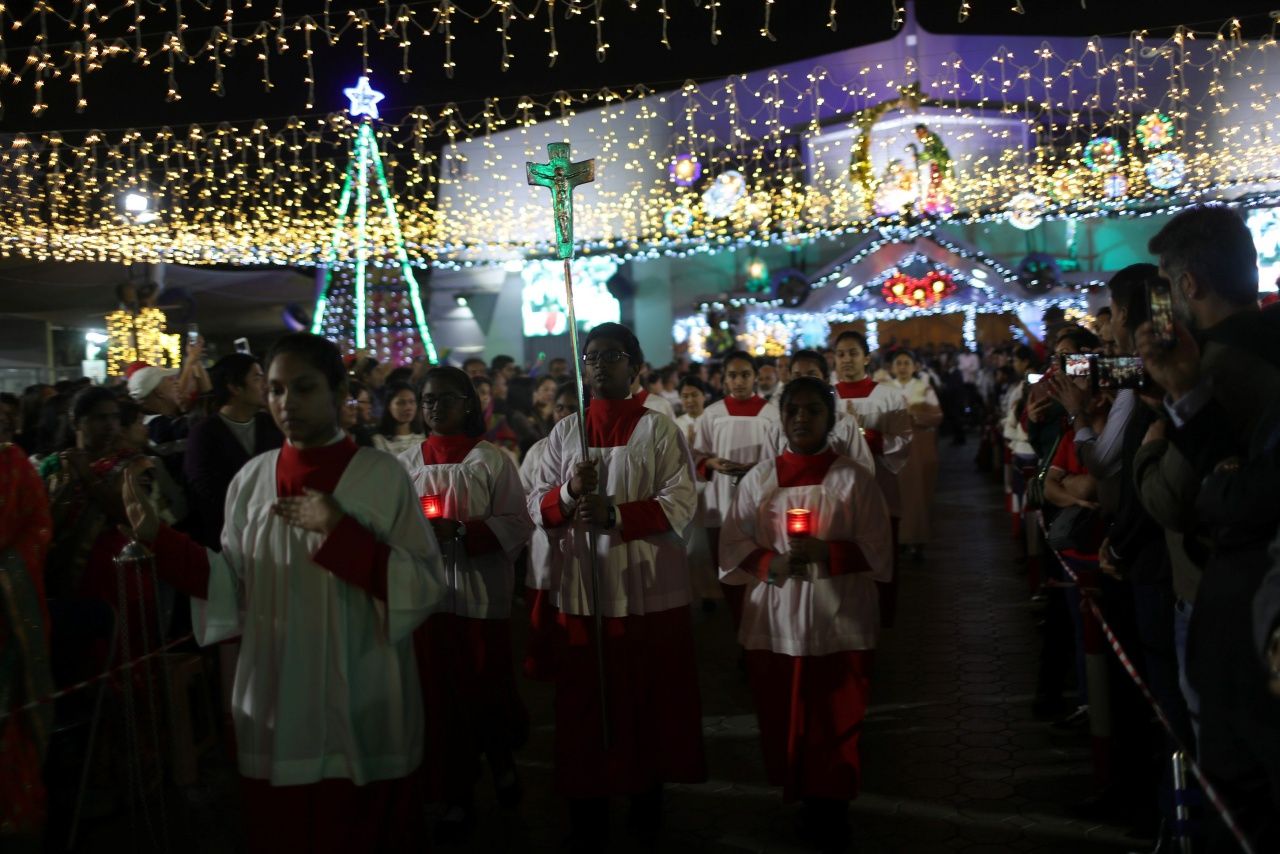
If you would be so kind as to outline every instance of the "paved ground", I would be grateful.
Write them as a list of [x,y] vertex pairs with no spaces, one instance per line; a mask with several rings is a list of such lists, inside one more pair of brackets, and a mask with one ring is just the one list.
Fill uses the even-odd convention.
[[[1092,791],[1087,734],[1061,732],[1030,718],[1029,709],[1039,642],[997,483],[973,471],[971,446],[944,450],[936,509],[935,540],[922,563],[903,567],[898,624],[883,638],[872,681],[872,704],[863,741],[865,793],[853,806],[854,851],[866,852],[1122,852],[1145,847],[1119,829],[1073,820],[1070,807]],[[765,782],[754,715],[724,607],[709,615],[697,611],[695,628],[711,779],[707,784],[673,788],[668,795],[667,828],[660,850],[709,853],[801,851],[792,833],[792,811]],[[562,807],[550,790],[551,694],[545,686],[525,682],[521,688],[535,720],[530,742],[518,758],[528,797],[518,812],[502,813],[493,801],[486,777],[479,793],[479,826],[470,844],[449,849],[477,851],[556,851],[567,829]],[[184,823],[193,836],[181,849],[214,852],[241,850],[230,769],[216,760],[205,769],[209,785],[193,793],[198,802]],[[95,827],[88,850],[118,850],[122,828]],[[613,821],[621,838],[626,804],[618,803]],[[633,851],[624,841],[614,850]]]

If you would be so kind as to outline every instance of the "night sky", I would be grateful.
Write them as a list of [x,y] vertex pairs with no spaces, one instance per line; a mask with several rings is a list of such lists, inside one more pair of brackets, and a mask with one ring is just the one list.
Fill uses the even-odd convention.
[[[407,85],[399,80],[400,50],[374,41],[371,62],[375,86],[388,95],[380,108],[391,118],[411,107],[456,102],[472,113],[479,99],[644,83],[655,89],[673,88],[687,79],[712,79],[831,52],[892,37],[890,0],[839,0],[838,32],[827,30],[826,0],[778,0],[773,9],[774,43],[758,35],[763,19],[763,0],[721,0],[719,45],[710,45],[710,16],[690,0],[668,0],[670,51],[661,47],[658,0],[638,0],[638,11],[630,11],[627,0],[607,0],[604,36],[611,45],[605,63],[595,61],[595,30],[588,15],[558,21],[559,62],[548,69],[544,10],[537,21],[511,25],[513,60],[509,72],[499,70],[500,38],[492,18],[478,25],[460,19],[454,26],[456,74],[451,81],[444,76],[442,38],[418,39],[410,57],[415,74]],[[87,110],[75,113],[73,88],[64,80],[51,80],[46,87],[48,110],[38,118],[31,116],[32,91],[29,79],[0,87],[5,109],[0,132],[85,128],[112,129],[288,117],[343,109],[347,105],[340,92],[361,73],[357,41],[346,37],[337,49],[321,47],[315,51],[316,106],[308,112],[299,39],[284,56],[270,56],[274,92],[264,94],[256,51],[241,48],[227,63],[224,97],[211,96],[212,65],[203,59],[177,73],[182,102],[165,103],[166,75],[160,62],[143,69],[122,58],[86,78]],[[972,14],[966,23],[957,22],[958,0],[929,0],[918,13],[923,27],[933,32],[1034,34],[1119,35],[1140,27],[1164,35],[1178,22],[1215,30],[1231,12],[1242,18],[1248,36],[1271,32],[1268,13],[1277,3],[1146,2],[1023,0],[1026,14],[1012,13],[1013,0],[971,0]],[[215,12],[203,13],[196,2],[186,2],[191,46],[205,41],[201,26],[217,22],[224,2],[214,0]],[[36,27],[5,33],[10,63],[20,66]],[[165,11],[152,10],[143,29],[157,37],[173,25],[172,0]],[[235,0],[237,22],[268,17],[276,6],[269,0],[255,0],[248,12]],[[294,0],[285,4],[286,16],[309,12],[318,16],[323,0]],[[68,30],[50,27],[51,44],[68,41]],[[488,3],[462,1],[458,6],[477,11]],[[332,3],[334,20],[342,9],[360,4]],[[516,0],[517,8],[531,8],[534,0]],[[104,8],[113,8],[120,0],[103,0]],[[425,20],[430,5],[416,6]],[[236,32],[252,29],[240,22]]]

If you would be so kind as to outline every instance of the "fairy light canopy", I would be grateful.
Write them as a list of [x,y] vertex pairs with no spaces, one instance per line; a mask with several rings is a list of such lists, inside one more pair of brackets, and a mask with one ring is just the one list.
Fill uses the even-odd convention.
[[[404,250],[411,264],[463,268],[548,252],[540,211],[521,183],[520,165],[549,142],[565,140],[597,156],[597,189],[574,213],[583,251],[633,258],[686,254],[927,225],[933,218],[961,223],[1007,221],[1013,213],[1034,224],[1066,218],[1145,215],[1205,199],[1241,199],[1253,206],[1280,204],[1280,55],[1273,40],[1243,41],[1233,21],[1215,32],[1123,39],[939,36],[914,28],[908,16],[898,38],[768,70],[658,93],[643,86],[518,99],[511,107],[491,99],[473,113],[454,104],[401,111],[372,130],[395,201]],[[111,133],[40,133],[14,136],[0,158],[0,254],[40,259],[295,265],[322,264],[331,245],[331,212],[343,187],[331,164],[349,153],[368,116],[340,114],[322,118]],[[156,218],[144,223],[103,202],[140,186],[156,199]],[[681,155],[696,158],[703,172],[687,187],[671,179],[670,166]],[[917,187],[904,204],[875,204],[892,178]],[[1098,145],[1085,163],[1088,144],[1105,136],[1118,142],[1109,155]],[[1031,212],[1011,204],[1023,192],[1037,200]],[[734,192],[708,192],[723,183]]]

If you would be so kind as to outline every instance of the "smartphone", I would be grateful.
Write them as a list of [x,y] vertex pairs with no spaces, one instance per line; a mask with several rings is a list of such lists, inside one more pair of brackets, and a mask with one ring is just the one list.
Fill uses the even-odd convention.
[[1092,366],[1093,354],[1065,354],[1060,357],[1061,370],[1066,377],[1090,377],[1093,372]]
[[1037,384],[1044,378],[1044,374],[1036,373],[1029,373],[1027,376],[1027,380],[1029,384]]
[[1150,321],[1157,336],[1164,346],[1170,348],[1174,346],[1176,341],[1170,283],[1164,277],[1156,277],[1148,282],[1147,292]]
[[200,335],[199,331],[198,324],[194,323],[189,323],[187,329],[187,341],[189,345],[194,345],[198,343]]
[[236,338],[234,342],[235,352],[245,354],[251,354],[250,345],[248,339],[243,337],[241,338]]
[[1141,358],[1134,356],[1098,356],[1094,357],[1093,366],[1093,384],[1096,389],[1107,390],[1132,389],[1136,390],[1145,389],[1150,382]]

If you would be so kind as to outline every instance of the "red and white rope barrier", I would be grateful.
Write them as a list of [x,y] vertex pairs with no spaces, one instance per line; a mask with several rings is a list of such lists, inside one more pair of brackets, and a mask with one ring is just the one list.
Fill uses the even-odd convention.
[[41,705],[53,702],[61,698],[107,679],[118,673],[132,669],[142,662],[159,655],[191,639],[193,635],[189,633],[174,640],[156,650],[107,670],[88,679],[36,699],[21,706],[12,708],[0,714],[0,721],[35,708]]

